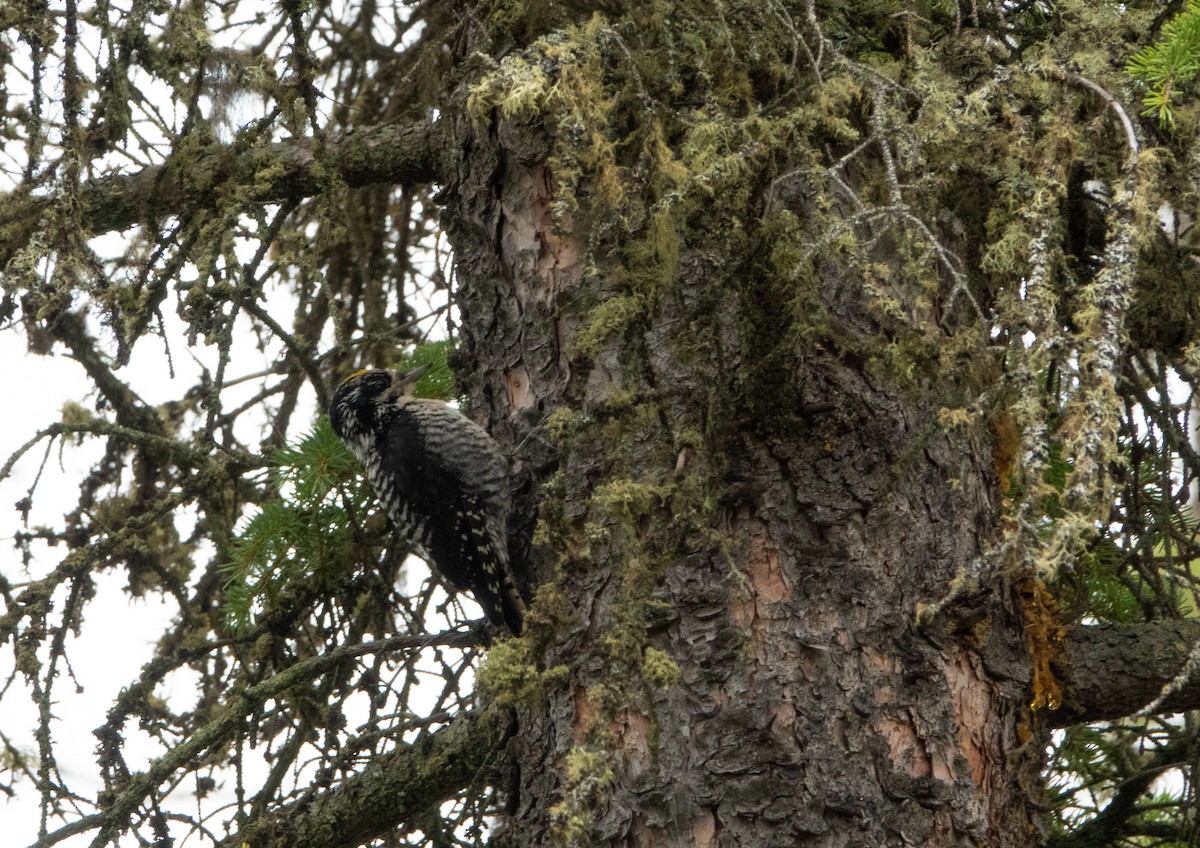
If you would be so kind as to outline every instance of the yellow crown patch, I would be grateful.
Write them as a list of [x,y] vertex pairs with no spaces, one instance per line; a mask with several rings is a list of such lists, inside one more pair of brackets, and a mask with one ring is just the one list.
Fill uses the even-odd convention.
[[341,384],[344,384],[350,381],[367,373],[373,369],[364,368],[354,372],[346,377],[341,381]]

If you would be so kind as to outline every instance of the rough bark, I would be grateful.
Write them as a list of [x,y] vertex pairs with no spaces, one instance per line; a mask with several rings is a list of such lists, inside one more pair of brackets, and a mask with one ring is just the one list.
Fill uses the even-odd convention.
[[[737,259],[692,247],[680,255],[678,286],[665,287],[645,310],[654,320],[633,320],[590,358],[571,353],[587,311],[578,308],[588,234],[550,220],[555,178],[528,136],[501,120],[484,135],[465,127],[450,219],[463,286],[471,394],[491,418],[494,430],[516,439],[561,406],[581,417],[578,437],[561,444],[553,495],[564,502],[557,562],[540,573],[563,597],[545,667],[565,667],[567,680],[521,710],[520,786],[503,844],[544,844],[548,830],[569,843],[615,845],[776,845],[802,838],[814,845],[1032,845],[1038,841],[1038,809],[1031,793],[1041,760],[1030,713],[1020,610],[1009,596],[983,608],[976,629],[934,642],[916,626],[916,606],[941,599],[960,566],[982,552],[998,516],[990,450],[971,433],[949,433],[933,425],[937,393],[906,391],[865,363],[819,344],[799,368],[801,391],[771,402],[791,411],[778,420],[754,420],[741,378],[749,368],[746,304],[724,285],[721,263]],[[849,326],[863,319],[851,283],[831,265],[821,282],[828,308]],[[708,518],[686,514],[686,491],[703,491],[717,503]],[[979,632],[995,632],[1008,653],[982,661]],[[669,657],[679,675],[650,675],[652,651]],[[632,501],[622,514],[610,501],[624,493]]]
[[1200,641],[1200,622],[1188,620],[1125,625],[1109,623],[1070,627],[1055,661],[1055,673],[1063,684],[1063,704],[1046,719],[1051,727],[1059,727],[1132,715],[1156,701],[1169,685],[1172,692],[1156,706],[1156,712],[1168,713],[1200,708],[1200,682],[1193,676],[1178,679],[1185,671],[1190,655]]

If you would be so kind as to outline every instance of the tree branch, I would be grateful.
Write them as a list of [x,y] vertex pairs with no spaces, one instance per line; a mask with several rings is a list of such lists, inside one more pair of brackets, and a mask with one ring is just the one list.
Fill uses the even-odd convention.
[[[236,146],[215,145],[200,152],[186,150],[162,164],[133,174],[106,176],[90,181],[82,187],[82,221],[92,235],[123,230],[140,223],[155,223],[209,196],[215,197],[223,186],[232,183],[243,187],[250,202],[268,203],[313,196],[332,179],[340,179],[352,187],[383,183],[421,184],[438,180],[439,160],[445,145],[441,143],[438,125],[422,122],[385,124],[330,139],[322,150],[313,139],[302,138],[241,150]],[[55,201],[53,197],[16,194],[0,195],[0,269],[45,226],[45,216]]]
[[[1154,752],[1149,762],[1136,774],[1119,784],[1105,808],[1069,834],[1052,835],[1046,843],[1046,848],[1091,848],[1095,846],[1118,844],[1118,841],[1131,836],[1130,821],[1142,812],[1137,803],[1164,771],[1187,761],[1187,747],[1180,739],[1172,743]],[[1178,836],[1178,830],[1172,829],[1169,835]],[[1136,832],[1141,832],[1140,826]]]
[[359,774],[309,801],[303,800],[275,810],[270,816],[251,822],[242,831],[222,841],[221,848],[239,848],[248,844],[256,848],[347,848],[388,834],[401,824],[422,815],[473,782],[486,769],[509,731],[509,714],[504,708],[493,707],[482,712],[457,716],[450,725],[375,759]]
[[[1063,687],[1064,699],[1060,707],[1048,715],[1049,727],[1063,727],[1084,722],[1113,719],[1134,714],[1155,700],[1186,665],[1192,646],[1200,641],[1200,620],[1187,620],[1134,624],[1116,624],[1076,625],[1069,629],[1062,654],[1055,663],[1055,673]],[[1164,700],[1159,708],[1160,712],[1176,712],[1200,707],[1200,680],[1188,680]]]
[[[229,841],[230,845],[252,844],[256,848],[321,845],[325,842],[308,842],[300,824],[309,811],[325,811],[304,826],[314,827],[332,815],[337,824],[333,835],[357,832],[356,828],[373,826],[394,811],[387,804],[408,814],[413,808],[396,797],[398,784],[389,783],[400,775],[415,781],[413,795],[427,806],[468,785],[488,761],[508,728],[507,712],[499,709],[454,718],[452,725],[378,759],[384,771],[372,767],[308,805],[297,803],[278,811],[288,822],[252,822],[244,839]],[[226,708],[143,771],[132,775],[104,810],[42,837],[34,848],[52,845],[69,835],[99,827],[92,846],[108,845],[117,835],[127,829],[135,811],[158,792],[160,786],[178,770],[225,743],[261,704],[294,686],[316,678],[338,666],[370,654],[438,645],[472,644],[476,636],[468,631],[420,636],[403,635],[342,648],[323,655],[308,658],[232,696]],[[120,744],[121,724],[110,722],[98,730],[102,747],[107,740]],[[301,827],[301,831],[277,842],[271,833],[280,827],[285,829]],[[375,804],[369,809],[359,807],[369,801]]]

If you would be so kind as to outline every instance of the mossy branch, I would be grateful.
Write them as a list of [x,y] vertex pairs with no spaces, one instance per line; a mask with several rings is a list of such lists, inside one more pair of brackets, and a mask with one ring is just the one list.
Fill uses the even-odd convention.
[[250,823],[237,834],[220,842],[220,848],[335,848],[366,843],[425,813],[468,785],[481,779],[509,730],[509,715],[505,709],[492,708],[456,717],[449,726],[421,738],[416,742],[374,759],[362,772],[311,802],[301,801],[278,810],[272,816]]
[[[137,224],[154,224],[218,193],[219,188],[232,182],[246,186],[245,196],[251,203],[273,203],[316,195],[334,178],[352,187],[384,183],[421,184],[437,181],[442,170],[440,159],[444,147],[437,124],[423,122],[381,125],[332,139],[321,149],[315,141],[302,138],[244,150],[216,144],[197,153],[184,147],[185,152],[137,173],[102,177],[85,183],[81,191],[81,220],[91,235],[124,230]],[[54,198],[5,195],[0,200],[0,267],[5,266],[44,226],[46,215],[53,213]]]
[[[295,686],[321,676],[340,665],[366,655],[438,645],[461,645],[473,638],[471,634],[454,633],[423,637],[401,636],[343,648],[298,663],[230,698],[227,708],[154,763],[146,771],[132,775],[124,788],[101,813],[85,817],[40,839],[33,848],[53,845],[71,835],[99,828],[92,846],[109,845],[128,825],[138,807],[154,796],[157,790],[175,771],[199,760],[201,756],[232,738],[241,724],[262,704]],[[402,748],[380,759],[381,765],[352,780],[349,784],[363,784],[373,779],[389,789],[398,810],[408,809],[395,794],[397,786],[416,786],[423,803],[413,805],[418,811],[467,784],[495,749],[483,743],[488,739],[500,739],[495,712],[460,718],[444,730],[429,735],[421,742]],[[273,841],[257,835],[271,827],[254,829],[228,845],[252,844],[257,848],[269,845],[317,845],[325,842],[303,842],[304,827],[292,833],[290,841]],[[342,786],[314,808],[314,812],[333,803],[330,799],[351,796],[350,808],[355,815],[362,813],[352,790]],[[433,787],[438,797],[427,798],[419,790]],[[338,830],[340,844],[358,844],[346,841],[344,831]],[[403,781],[395,783],[397,774],[407,775]],[[440,757],[431,754],[431,749],[443,752]],[[288,822],[286,811],[279,818]],[[365,821],[356,827],[369,826]]]

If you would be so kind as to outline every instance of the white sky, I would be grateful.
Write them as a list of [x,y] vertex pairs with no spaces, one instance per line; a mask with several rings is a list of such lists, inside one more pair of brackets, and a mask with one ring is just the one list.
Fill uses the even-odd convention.
[[[55,687],[55,747],[64,782],[86,795],[96,790],[95,738],[92,734],[121,687],[133,680],[174,611],[152,595],[134,601],[122,592],[125,576],[117,569],[97,577],[98,597],[88,604],[82,638],[69,637],[66,648],[75,680],[63,672]],[[7,364],[2,384],[11,411],[0,423],[0,463],[44,426],[58,420],[65,401],[94,406],[84,369],[65,356],[42,357],[26,353],[22,331],[0,332],[0,360]],[[216,350],[202,346],[188,351],[185,327],[176,316],[173,296],[162,308],[176,376],[171,374],[161,340],[149,336],[137,344],[130,366],[117,373],[150,405],[179,398],[201,373],[195,355],[215,374],[217,363]],[[0,571],[13,584],[40,577],[56,565],[66,550],[35,543],[36,558],[27,572],[12,541],[22,522],[14,505],[32,484],[44,454],[44,442],[30,451],[0,485]],[[75,505],[80,480],[101,452],[102,440],[92,439],[79,446],[56,443],[36,490],[30,525],[62,526],[62,515]],[[0,841],[5,845],[28,845],[36,839],[39,817],[37,790],[22,780],[15,799],[0,798]],[[35,752],[36,711],[19,676],[0,702],[0,728],[19,748]],[[264,353],[256,349],[252,333],[239,332],[227,379],[266,369],[276,360],[278,344]],[[135,83],[169,122],[177,123],[186,104],[172,104],[168,88],[135,69]],[[126,757],[136,770],[158,751],[131,725],[126,732]],[[61,95],[54,97],[61,69],[51,59],[44,77],[49,96],[45,105],[50,123],[61,119]],[[237,21],[252,20],[257,11],[264,11],[269,26],[278,10],[276,4],[260,0],[243,0],[237,10]],[[257,97],[237,98],[230,119],[238,124],[254,119],[263,106]],[[23,147],[0,147],[0,171],[21,172]],[[179,674],[158,692],[185,698],[196,696],[194,687]],[[92,246],[106,256],[123,252],[124,238],[119,234],[94,240]],[[298,431],[307,427],[316,411],[311,390],[294,419]],[[95,32],[85,23],[79,63],[85,77],[93,74],[87,38]],[[0,650],[0,687],[14,667],[11,646]],[[20,101],[22,82],[16,74],[5,78],[11,101]],[[58,843],[69,848],[89,844],[93,836],[86,834]],[[267,309],[277,315],[292,315],[291,303],[280,301]],[[239,432],[249,445],[256,445],[261,433]],[[122,157],[109,157],[124,170],[138,167]],[[240,401],[238,389],[223,395],[228,406]],[[217,37],[227,40],[247,30],[233,27]],[[143,123],[139,132],[155,141],[153,128]],[[85,1],[79,5],[83,19],[95,5]],[[259,383],[252,381],[243,388],[248,399]],[[0,172],[0,192],[12,186]],[[62,0],[52,0],[51,7],[62,13]],[[127,4],[115,0],[114,14]],[[51,831],[62,822],[50,821]],[[102,339],[104,330],[92,328]],[[136,844],[131,837],[121,844]]]
[[[60,676],[55,691],[55,741],[64,780],[84,793],[96,787],[93,730],[103,723],[105,713],[120,688],[136,678],[137,671],[151,655],[154,641],[175,611],[150,594],[145,600],[133,600],[121,590],[127,581],[119,568],[97,577],[99,596],[88,604],[82,638],[69,637],[66,650],[80,691],[66,674]],[[40,430],[58,419],[62,405],[69,400],[92,408],[88,380],[81,366],[64,356],[43,357],[25,353],[23,333],[12,331],[0,333],[0,358],[8,364],[3,387],[8,398],[21,398],[21,415],[7,417],[0,427],[0,462]],[[176,376],[172,378],[160,341],[147,337],[136,347],[130,366],[117,372],[152,404],[179,397],[199,376],[199,366],[186,349],[184,327],[170,309],[164,309]],[[11,539],[21,527],[20,515],[11,505],[24,496],[35,477],[45,449],[40,445],[27,453],[8,480],[0,481],[0,571],[12,582],[40,577],[59,562],[66,548],[35,544],[38,557],[27,572]],[[102,440],[92,439],[79,446],[55,444],[36,491],[29,525],[62,526],[62,515],[75,505],[80,480],[101,452]],[[35,841],[39,818],[37,791],[27,783],[21,783],[17,799],[0,800],[0,832],[6,845],[25,845]],[[19,681],[0,703],[0,729],[22,749],[35,751],[36,710]],[[266,369],[271,358],[256,350],[248,334],[238,334],[241,343],[232,360],[245,373]],[[156,752],[132,726],[127,731],[127,755],[133,768]],[[160,694],[195,695],[178,675]],[[12,668],[12,652],[7,648],[0,653],[0,680],[6,680]],[[215,369],[215,349],[192,350]],[[86,835],[59,843],[65,846],[87,845],[92,837]],[[311,420],[311,414],[296,417],[303,424]]]
[[[88,605],[82,638],[69,637],[66,648],[74,678],[62,672],[55,687],[55,749],[64,782],[87,797],[98,789],[94,729],[103,723],[106,712],[120,688],[134,679],[175,610],[149,594],[145,600],[131,600],[121,589],[127,583],[121,568],[97,576],[98,597]],[[7,398],[20,399],[19,412],[0,421],[0,463],[43,427],[59,420],[62,405],[70,400],[91,409],[95,401],[83,368],[57,350],[55,357],[28,355],[20,329],[0,333],[0,360],[8,365],[1,384]],[[175,314],[176,302],[173,294],[162,308],[175,375],[171,375],[161,339],[149,335],[136,345],[130,365],[116,373],[150,405],[177,399],[196,382],[202,365],[216,373],[217,350],[203,345],[188,349],[185,327]],[[22,527],[15,505],[32,485],[45,451],[44,442],[26,453],[9,478],[0,482],[0,571],[13,584],[38,578],[57,565],[67,550],[34,543],[36,558],[27,572],[12,539]],[[61,527],[63,514],[75,506],[80,481],[101,453],[102,441],[96,438],[79,445],[55,443],[36,490],[29,524]],[[14,800],[0,796],[0,844],[18,846],[35,842],[40,820],[38,792],[27,781],[20,781]],[[35,752],[36,709],[19,677],[0,701],[0,730],[22,750]],[[280,345],[273,342],[266,352],[257,350],[256,339],[243,316],[226,376],[227,381],[265,370],[276,362]],[[125,756],[131,768],[139,771],[162,750],[131,724],[126,727]],[[168,697],[195,698],[195,688],[187,672],[179,672],[155,693]],[[293,438],[308,428],[316,413],[314,393],[306,389],[293,423]],[[238,98],[232,118],[237,124],[253,120],[262,105],[257,97]],[[93,240],[92,247],[107,257],[124,251],[124,236],[115,234]],[[294,307],[285,291],[269,298],[264,307],[274,316],[291,316]],[[261,383],[252,381],[222,394],[227,409],[250,397]],[[243,423],[237,435],[248,445],[256,446],[263,434],[253,429],[264,422]],[[12,649],[6,646],[0,653],[0,687],[13,671]],[[69,848],[89,845],[93,832],[64,840],[57,844]],[[206,824],[219,834],[232,813],[225,811]],[[414,566],[409,579],[418,584],[423,574]],[[208,811],[223,795],[216,792],[205,806]],[[92,325],[92,332],[105,341],[104,329]],[[251,4],[243,3],[239,14],[252,14]],[[133,837],[124,837],[121,846],[137,844]],[[480,614],[468,600],[467,615]],[[51,832],[63,822],[50,820]],[[248,785],[255,783],[252,771],[247,776]],[[227,786],[223,800],[232,800]],[[55,616],[62,614],[60,597]]]
[[[69,637],[66,650],[79,688],[64,672],[56,684],[54,740],[62,776],[66,784],[87,797],[98,787],[93,730],[101,725],[113,698],[151,656],[154,641],[175,611],[150,594],[145,600],[132,600],[121,589],[127,582],[122,568],[97,576],[99,596],[88,604],[82,638]],[[63,403],[71,401],[93,408],[89,382],[81,367],[65,356],[43,357],[26,354],[22,332],[0,332],[0,358],[9,365],[2,385],[9,398],[21,398],[21,415],[8,417],[0,427],[0,463],[42,428],[58,419]],[[199,377],[200,366],[186,348],[186,328],[174,314],[173,301],[163,311],[176,374],[172,379],[160,340],[150,336],[139,343],[129,366],[116,373],[152,404],[176,398]],[[66,550],[35,543],[36,559],[27,572],[11,539],[22,526],[14,505],[31,486],[45,452],[44,443],[26,453],[9,479],[0,482],[0,570],[12,583],[38,578],[57,565]],[[62,515],[75,506],[80,478],[100,455],[102,440],[94,439],[80,446],[55,444],[35,493],[30,525],[62,526]],[[4,845],[30,845],[36,840],[40,817],[37,789],[22,781],[15,799],[0,798],[0,838]],[[35,751],[36,710],[19,677],[0,703],[0,729],[21,749]],[[277,345],[264,352],[257,350],[252,333],[237,332],[228,378],[264,370],[274,361]],[[131,768],[140,771],[162,749],[136,729],[136,721],[126,727],[125,755]],[[172,706],[180,710],[196,693],[190,671],[180,671],[155,693],[180,700]],[[305,391],[305,403],[294,418],[294,436],[308,429],[316,411],[312,391]],[[217,350],[200,345],[190,352],[215,371]],[[7,679],[13,668],[11,647],[0,651],[0,682]],[[94,834],[83,834],[58,843],[66,848],[88,845]],[[204,803],[208,812],[216,801],[232,801],[229,786]],[[424,577],[419,564],[409,568],[409,580],[415,586]],[[228,812],[208,824],[220,834]],[[280,300],[274,314],[290,314],[290,304]],[[240,433],[250,445],[258,443],[259,432]],[[479,615],[473,604],[466,601],[467,615]],[[255,775],[250,767],[246,783],[253,787]],[[250,380],[244,390],[250,394],[258,384]],[[121,845],[136,845],[133,837],[125,837]],[[51,821],[50,830],[63,823]],[[180,791],[191,791],[185,782]]]

